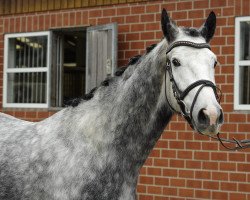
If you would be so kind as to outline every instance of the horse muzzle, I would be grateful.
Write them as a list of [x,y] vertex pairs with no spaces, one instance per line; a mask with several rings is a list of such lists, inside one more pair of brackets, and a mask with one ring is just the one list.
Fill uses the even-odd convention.
[[213,106],[214,105],[210,105],[205,108],[200,109],[197,116],[197,122],[195,123],[199,132],[206,135],[216,135],[219,131],[222,124],[224,120],[223,113],[221,107]]

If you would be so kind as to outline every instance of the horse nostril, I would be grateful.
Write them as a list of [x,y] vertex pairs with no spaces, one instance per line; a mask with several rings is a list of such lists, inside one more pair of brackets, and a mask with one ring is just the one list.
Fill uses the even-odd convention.
[[209,124],[209,120],[210,122],[209,117],[207,114],[205,114],[204,110],[206,109],[201,109],[198,114],[198,122],[201,124],[205,125]]
[[224,118],[222,110],[220,108],[220,114],[218,119],[218,123],[221,124],[224,122]]

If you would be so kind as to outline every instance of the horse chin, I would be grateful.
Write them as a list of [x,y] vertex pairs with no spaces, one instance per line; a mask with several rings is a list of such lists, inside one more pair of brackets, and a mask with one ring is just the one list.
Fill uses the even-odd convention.
[[220,125],[211,125],[206,127],[202,126],[197,125],[199,126],[196,127],[196,131],[200,132],[201,134],[210,136],[214,136],[218,134],[220,130]]

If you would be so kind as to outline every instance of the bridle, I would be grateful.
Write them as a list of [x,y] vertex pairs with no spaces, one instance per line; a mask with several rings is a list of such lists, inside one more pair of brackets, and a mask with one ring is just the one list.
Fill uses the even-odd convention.
[[[218,102],[220,103],[221,98],[222,94],[221,90],[212,82],[208,80],[203,80],[203,79],[196,81],[190,85],[183,91],[180,90],[175,80],[172,72],[172,68],[171,61],[167,58],[166,62],[165,79],[165,94],[166,100],[173,111],[178,113],[182,115],[186,120],[189,124],[193,130],[195,126],[192,114],[194,106],[201,91],[204,87],[211,87],[213,90]],[[224,148],[231,150],[235,150],[249,148],[250,146],[250,140],[238,140],[234,138],[231,140],[220,138],[220,132],[219,134],[218,132],[217,137],[208,135],[205,136],[207,136],[217,140],[221,143]],[[212,49],[208,43],[196,43],[188,41],[178,41],[173,43],[168,47],[168,48],[166,52],[167,55],[173,48],[180,46],[186,46],[199,49],[206,48],[210,50]],[[171,104],[168,99],[166,89],[166,76],[167,72],[169,75],[170,81],[172,85],[173,94],[180,108],[180,112],[176,111]],[[200,86],[195,95],[193,100],[189,112],[184,101],[184,98],[188,95],[190,91],[197,87],[198,86]],[[236,146],[232,148],[225,145],[224,142],[231,143],[232,143]],[[198,130],[197,130],[199,134],[203,135],[205,135]],[[217,92],[218,90],[219,94]]]

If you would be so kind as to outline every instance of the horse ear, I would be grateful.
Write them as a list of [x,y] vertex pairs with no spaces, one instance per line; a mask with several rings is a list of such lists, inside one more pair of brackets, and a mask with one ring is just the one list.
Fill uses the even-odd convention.
[[169,43],[170,43],[175,40],[176,36],[178,32],[178,28],[174,22],[170,19],[166,10],[167,9],[163,9],[162,11],[161,22],[162,30],[165,37]]
[[209,15],[207,19],[206,20],[206,21],[200,29],[200,31],[201,35],[205,38],[206,42],[209,42],[212,38],[215,32],[216,26],[216,16],[214,12],[212,10]]

